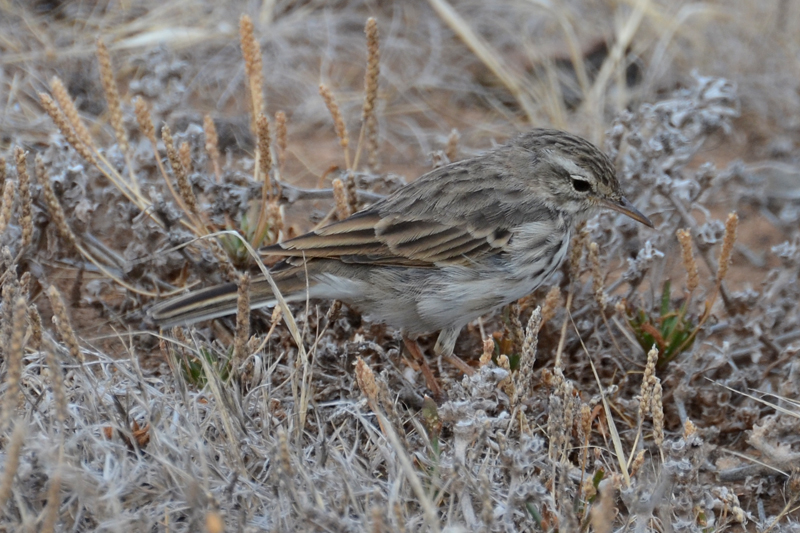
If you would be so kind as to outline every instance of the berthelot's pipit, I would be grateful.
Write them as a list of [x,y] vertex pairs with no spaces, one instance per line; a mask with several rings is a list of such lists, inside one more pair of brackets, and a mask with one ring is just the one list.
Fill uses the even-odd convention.
[[[652,223],[624,197],[610,159],[591,143],[575,135],[556,130],[538,129],[520,135],[483,155],[435,169],[383,199],[348,218],[290,240],[260,249],[260,254],[284,256],[285,260],[272,268],[271,274],[287,301],[303,301],[307,298],[342,300],[374,319],[401,329],[408,337],[440,330],[434,352],[451,356],[460,328],[483,314],[529,294],[550,277],[567,255],[571,229],[578,221],[587,219],[603,207],[613,209],[651,227]],[[191,292],[152,307],[150,317],[163,326],[186,324],[231,314],[236,310],[237,288],[233,283]],[[251,282],[251,307],[258,308],[274,305],[275,298],[267,281],[262,279]]]

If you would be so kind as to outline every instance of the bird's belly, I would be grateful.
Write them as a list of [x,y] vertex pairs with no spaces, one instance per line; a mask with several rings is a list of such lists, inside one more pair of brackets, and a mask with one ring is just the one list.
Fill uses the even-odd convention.
[[383,322],[412,334],[428,333],[451,327],[461,327],[482,315],[525,296],[547,281],[565,258],[568,246],[568,235],[552,235],[546,245],[497,258],[481,264],[444,266],[434,269],[422,269],[391,267],[372,268],[367,275],[363,270],[358,277],[351,272],[334,275],[327,273],[315,277],[316,285],[312,290],[312,297],[342,300],[358,309],[372,320]]

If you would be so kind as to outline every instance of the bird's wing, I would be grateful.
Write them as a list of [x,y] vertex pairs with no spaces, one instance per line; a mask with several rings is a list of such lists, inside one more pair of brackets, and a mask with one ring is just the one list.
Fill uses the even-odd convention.
[[434,170],[369,208],[344,220],[276,245],[262,248],[262,254],[295,257],[335,258],[344,262],[429,267],[451,264],[468,264],[506,251],[512,236],[513,229],[530,218],[531,208],[520,201],[526,191],[500,167],[483,157],[456,163]]
[[517,178],[513,169],[504,168],[501,152],[497,151],[485,156],[459,162],[437,169],[423,176],[367,209],[344,220],[276,245],[262,248],[262,254],[295,257],[335,258],[344,262],[429,267],[451,264],[469,264],[507,251],[515,228],[532,221],[549,219],[553,215],[540,205],[524,180]]
[[372,209],[356,214],[344,220],[287,241],[261,249],[261,254],[296,257],[337,259],[349,263],[377,264],[402,266],[431,267],[447,264],[467,263],[503,252],[511,237],[509,228],[478,229],[465,222],[455,224],[416,216],[407,216],[397,213],[383,215]]

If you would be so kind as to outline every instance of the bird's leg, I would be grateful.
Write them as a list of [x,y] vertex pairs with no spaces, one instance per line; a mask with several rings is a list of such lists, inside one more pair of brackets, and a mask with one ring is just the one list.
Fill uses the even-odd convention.
[[470,376],[474,375],[475,371],[461,359],[453,353],[456,341],[461,328],[448,328],[441,331],[434,347],[434,353],[440,356],[467,375]]
[[403,341],[406,348],[419,365],[427,385],[436,399],[443,398],[443,392],[432,372],[416,340],[408,337],[407,335],[403,334]]

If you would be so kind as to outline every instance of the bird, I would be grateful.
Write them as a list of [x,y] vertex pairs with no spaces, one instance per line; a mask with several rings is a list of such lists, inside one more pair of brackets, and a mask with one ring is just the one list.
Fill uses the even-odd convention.
[[[514,136],[506,143],[477,156],[434,169],[382,199],[343,220],[259,250],[262,256],[283,256],[283,260],[271,268],[270,274],[287,302],[315,299],[340,300],[362,312],[368,319],[398,328],[407,339],[439,331],[433,353],[451,357],[461,328],[477,318],[530,294],[550,278],[564,261],[575,225],[607,207],[653,229],[653,223],[624,196],[611,160],[592,143],[576,135],[555,129],[534,129]],[[186,325],[235,313],[237,306],[237,284],[229,283],[187,293],[154,305],[148,313],[155,323],[164,327]],[[250,308],[260,308],[275,305],[275,297],[267,280],[263,276],[250,282]]]

